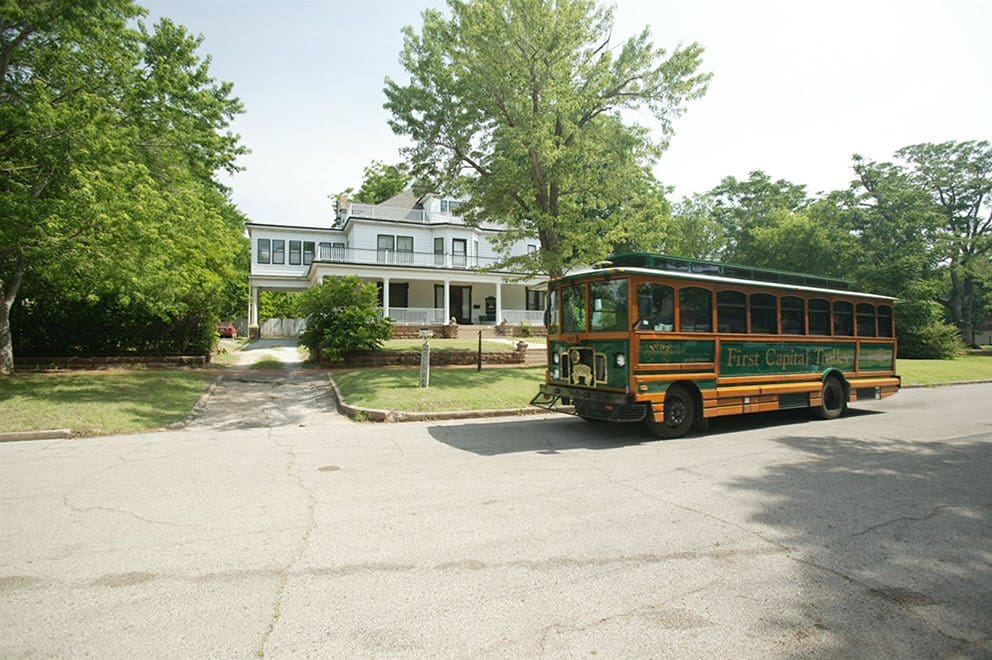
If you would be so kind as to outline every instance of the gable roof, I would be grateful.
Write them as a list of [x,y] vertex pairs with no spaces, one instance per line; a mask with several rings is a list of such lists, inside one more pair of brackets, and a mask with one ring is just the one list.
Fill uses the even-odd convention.
[[383,201],[376,205],[388,207],[414,209],[424,209],[421,202],[422,197],[416,196],[410,188],[397,194],[390,198]]

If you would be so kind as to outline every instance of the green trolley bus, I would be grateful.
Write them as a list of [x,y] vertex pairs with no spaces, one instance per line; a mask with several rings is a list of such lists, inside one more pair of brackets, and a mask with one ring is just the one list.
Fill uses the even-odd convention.
[[572,405],[577,416],[589,421],[644,422],[657,437],[677,438],[691,429],[704,430],[709,419],[720,416],[808,407],[816,417],[827,419],[842,416],[850,402],[888,397],[900,390],[901,380],[897,374],[893,298],[854,291],[846,280],[645,253],[614,254],[591,269],[569,274],[548,284],[548,364],[546,379],[531,404],[551,409]]

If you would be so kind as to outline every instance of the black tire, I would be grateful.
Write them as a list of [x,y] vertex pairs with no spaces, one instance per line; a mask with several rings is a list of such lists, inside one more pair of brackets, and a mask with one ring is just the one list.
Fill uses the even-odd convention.
[[843,383],[836,376],[831,376],[824,381],[821,393],[821,404],[812,408],[812,413],[815,418],[824,420],[835,419],[845,414],[847,407],[847,401],[846,392]]
[[646,421],[647,427],[656,437],[668,439],[681,437],[691,429],[696,417],[696,402],[690,392],[683,386],[677,385],[669,388],[666,394],[664,406],[664,418],[660,421],[655,419],[653,413]]

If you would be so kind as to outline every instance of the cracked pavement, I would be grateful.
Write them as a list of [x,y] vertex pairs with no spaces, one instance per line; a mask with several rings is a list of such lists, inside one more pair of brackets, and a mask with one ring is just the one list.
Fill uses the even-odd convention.
[[[813,423],[797,412],[718,420],[706,436],[658,442],[634,427],[589,424],[566,416],[379,425],[352,423],[328,407],[320,374],[297,370],[280,379],[246,371],[230,392],[217,387],[204,414],[184,430],[127,436],[0,444],[0,656],[202,657],[371,656],[519,657],[608,656],[990,656],[992,647],[992,384],[905,391],[890,400],[861,405],[843,420]],[[239,402],[236,389],[256,393]]]

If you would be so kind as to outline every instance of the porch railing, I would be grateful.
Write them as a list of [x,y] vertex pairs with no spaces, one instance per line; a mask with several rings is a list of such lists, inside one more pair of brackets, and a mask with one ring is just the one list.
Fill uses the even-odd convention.
[[[444,308],[402,308],[390,307],[388,315],[396,324],[405,325],[430,324],[445,324]],[[507,323],[514,325],[525,323],[532,326],[543,325],[544,312],[540,311],[503,309],[502,314]]]
[[502,315],[509,325],[517,325],[524,323],[528,325],[543,325],[544,321],[544,312],[539,310],[514,310],[502,309]]

